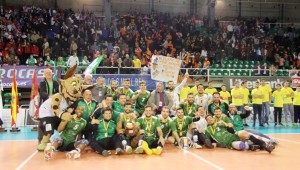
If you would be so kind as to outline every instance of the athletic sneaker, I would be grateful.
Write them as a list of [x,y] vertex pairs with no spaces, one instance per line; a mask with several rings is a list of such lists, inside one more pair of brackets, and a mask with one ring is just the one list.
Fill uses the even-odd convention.
[[260,150],[260,146],[258,145],[249,145],[249,150],[254,151],[258,150],[259,148]]
[[147,142],[143,141],[142,142],[142,147],[145,152],[147,155],[151,155],[152,153],[152,151],[149,147]]
[[125,152],[128,154],[132,154],[132,147],[128,145],[125,147]]
[[107,150],[103,150],[102,153],[103,156],[109,156],[109,151]]
[[158,148],[152,149],[152,153],[158,155],[160,155],[162,151],[162,148],[160,147],[156,147]]
[[212,144],[210,139],[205,139],[205,143],[204,141],[206,147],[210,149],[214,148],[214,146]]
[[47,143],[44,143],[42,142],[38,145],[37,150],[40,151],[44,151],[47,145]]
[[140,154],[144,153],[143,152],[143,150],[142,146],[140,146],[135,149],[135,153]]
[[69,159],[76,159],[80,158],[80,152],[79,151],[75,149],[76,150],[73,150],[69,152],[66,153],[66,157]]
[[270,141],[271,144],[275,145],[279,144],[279,141],[277,139],[271,138]]
[[116,148],[116,150],[115,154],[117,155],[121,155],[123,152],[124,151],[120,148]]
[[266,151],[270,153],[275,149],[275,146],[272,144],[267,144],[265,148]]
[[194,143],[193,146],[195,149],[201,149],[202,147],[202,146],[196,143]]
[[54,151],[54,147],[50,144],[52,143],[48,143],[45,148],[44,151],[44,159],[48,161],[53,158]]

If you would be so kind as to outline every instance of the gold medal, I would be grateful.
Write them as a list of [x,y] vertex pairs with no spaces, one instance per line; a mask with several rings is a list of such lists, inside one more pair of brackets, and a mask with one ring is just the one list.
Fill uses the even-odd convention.
[[108,137],[108,133],[105,133],[105,137]]
[[106,137],[108,137],[108,129],[110,122],[110,121],[106,124],[104,120],[103,119],[104,127],[105,131],[106,131],[104,135]]
[[149,138],[151,135],[150,133],[147,134]]
[[184,134],[181,132],[178,134],[181,136]]

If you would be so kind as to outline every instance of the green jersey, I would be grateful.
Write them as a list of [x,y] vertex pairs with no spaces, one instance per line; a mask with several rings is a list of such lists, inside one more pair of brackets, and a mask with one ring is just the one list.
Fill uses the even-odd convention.
[[159,121],[160,120],[161,127],[163,134],[164,139],[170,132],[171,130],[171,121],[172,121],[170,117],[169,117],[166,119],[165,119],[160,116],[158,116]]
[[236,141],[240,141],[239,137],[235,134],[233,134],[227,131],[226,127],[217,125],[217,123],[212,124],[214,125],[209,125],[206,130],[205,133],[206,137],[209,138],[211,137],[218,142],[222,144],[228,146],[226,147],[232,149],[232,142]]
[[118,114],[120,114],[124,112],[124,107],[121,103],[117,101],[113,101],[112,108],[114,113],[115,112]]
[[[122,124],[122,129],[127,129],[126,126],[126,125],[130,123],[134,126],[135,126],[136,118],[135,120],[135,115],[132,113],[128,114],[122,113],[121,112],[120,117]],[[125,132],[124,136],[128,144],[129,143],[130,145],[132,138],[133,140],[134,136],[125,135],[127,134]]]
[[[135,102],[135,109],[137,113],[141,116],[142,115],[144,111],[144,107],[145,107],[147,103],[149,98],[150,98],[151,94],[149,91],[146,91],[145,93],[139,96],[138,97]],[[141,90],[137,90],[137,91],[133,93],[133,96],[138,95],[138,94],[140,91]]]
[[117,125],[116,125],[115,121],[111,120],[107,121],[103,119],[102,119],[98,125],[97,129],[95,134],[96,140],[100,140],[102,139],[111,137],[116,134],[116,129]]
[[241,116],[236,114],[232,115],[230,113],[229,117],[231,120],[234,127],[234,130],[237,131],[244,130],[243,120],[242,120]]
[[129,88],[128,90],[123,87],[119,87],[119,89],[118,87],[119,91],[127,96],[132,97],[133,91]]
[[81,99],[76,102],[76,106],[84,106],[84,111],[82,115],[82,118],[86,120],[88,123],[91,119],[90,118],[91,115],[95,110],[97,106],[97,102],[93,100],[92,100],[88,103],[83,99]]
[[27,65],[30,66],[34,66],[36,63],[37,62],[35,58],[29,58],[27,61]]
[[157,138],[156,134],[157,130],[156,130],[159,126],[160,128],[160,122],[158,118],[153,116],[152,117],[147,119],[146,117],[141,117],[137,119],[137,123],[138,121],[140,125],[140,129],[143,129],[144,131],[144,140],[150,145]]
[[221,120],[225,122],[226,123],[232,123],[232,121],[229,117],[224,114],[222,114],[220,118],[218,118],[215,116],[214,115],[215,121],[216,123],[220,121]]
[[189,116],[184,116],[184,118],[182,119],[176,118],[172,120],[170,124],[171,124],[171,129],[173,133],[176,132],[178,133],[179,137],[186,137],[186,135],[188,131],[190,125],[193,121],[193,118]]
[[179,107],[183,109],[184,113],[185,116],[189,116],[193,117],[195,116],[195,112],[197,112],[199,105],[195,103],[194,103],[191,105],[187,103],[185,104],[179,104]]
[[224,102],[222,104],[220,101],[219,105],[215,105],[214,103],[209,104],[208,107],[208,113],[212,115],[214,115],[214,111],[216,107],[217,109],[217,107],[221,109],[222,113],[224,114],[228,112],[229,108],[228,104]]
[[71,142],[75,142],[77,136],[86,126],[87,122],[82,117],[80,120],[76,120],[74,117],[66,126],[66,127],[61,134],[61,136],[64,142],[62,147],[63,151]]
[[107,94],[111,94],[113,96],[113,100],[116,101],[117,101],[118,95],[118,93],[114,90],[112,90],[109,86],[107,89],[106,87],[106,92]]

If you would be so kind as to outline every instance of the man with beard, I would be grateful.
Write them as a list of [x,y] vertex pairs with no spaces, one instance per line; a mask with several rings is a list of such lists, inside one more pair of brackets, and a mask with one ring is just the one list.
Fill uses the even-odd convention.
[[179,104],[179,107],[183,109],[184,113],[185,116],[189,116],[193,117],[195,116],[195,112],[196,112],[199,106],[199,105],[194,102],[194,95],[193,93],[189,93],[187,96],[187,101],[186,101],[183,103]]
[[[208,138],[212,137],[214,140],[230,149],[243,150],[250,150],[254,151],[258,149],[265,150],[270,153],[275,149],[274,145],[270,144],[267,144],[263,141],[257,138],[245,131],[238,131],[237,133],[233,134],[229,132],[228,133],[227,127],[229,126],[226,122],[222,121],[223,120],[217,122],[210,114],[206,116],[206,120],[208,124],[208,126],[205,132],[206,137]],[[216,112],[222,113],[221,112],[220,108],[216,108],[215,111],[215,115],[217,114]],[[251,144],[247,142],[243,142],[246,140],[250,140],[254,145],[249,145]]]
[[[163,136],[165,140],[165,141],[169,141],[170,133],[171,135],[171,131],[170,122],[173,120],[169,117],[170,113],[170,109],[169,108],[165,106],[165,108],[164,106],[160,115],[157,115],[158,118],[160,122],[162,131],[163,132]],[[174,143],[174,139],[173,137],[173,142],[170,143]]]
[[[193,118],[189,116],[185,116],[182,108],[178,108],[176,114],[176,118],[171,121],[171,125],[172,135],[175,139],[175,145],[176,143],[179,144],[180,142],[180,138],[185,137],[187,137],[188,132],[189,130],[192,135],[190,126],[193,122]],[[182,147],[186,148],[189,146],[185,145]]]
[[221,102],[220,97],[220,93],[218,92],[214,92],[213,95],[213,101],[212,103],[208,105],[208,113],[212,115],[214,114],[214,109],[218,107],[219,108],[220,108],[223,114],[227,114],[229,107],[227,103],[223,102]]
[[118,97],[117,89],[118,87],[118,81],[114,80],[113,79],[110,83],[110,87],[108,88],[107,89],[106,93],[109,94],[111,94],[113,96],[113,100],[116,101]]
[[146,105],[145,107],[144,116],[137,119],[138,124],[140,129],[140,134],[141,134],[139,143],[139,147],[136,148],[135,152],[137,153],[141,153],[145,152],[148,155],[154,154],[159,155],[161,154],[165,141],[163,137],[163,133],[161,128],[159,119],[156,117],[152,116],[153,111],[151,106],[150,105]]
[[209,102],[210,101],[212,101],[212,96],[208,94],[204,93],[204,86],[201,84],[199,84],[198,87],[198,92],[195,96],[195,103],[199,105],[199,106],[203,106],[205,111],[206,110],[207,110]]
[[94,138],[90,143],[90,145],[95,152],[104,156],[108,156],[111,154],[110,150],[115,149],[117,149],[116,150],[115,154],[119,155],[122,154],[121,143],[120,138],[116,131],[117,127],[117,123],[113,120],[112,119],[112,110],[109,108],[107,108],[103,110],[103,118],[99,120],[95,119],[94,118],[91,122],[94,136]]
[[138,90],[135,92],[134,92],[132,96],[132,100],[135,101],[135,110],[136,114],[138,117],[142,116],[142,115],[144,112],[144,108],[146,105],[150,96],[151,95],[149,91],[147,91],[147,85],[145,81],[141,81],[139,84],[140,90]]
[[130,79],[127,79],[123,80],[123,87],[119,87],[117,90],[118,94],[125,94],[126,96],[126,100],[128,101],[132,100],[130,99],[132,96],[133,92],[130,88],[130,83],[131,85]]
[[138,142],[135,142],[139,140],[138,128],[137,124],[135,120],[136,117],[134,113],[130,112],[132,111],[132,106],[130,102],[127,102],[125,103],[124,112],[120,114],[120,119],[118,123],[117,124],[117,131],[119,135],[126,152],[127,153],[131,154],[132,152],[132,147],[137,147]]

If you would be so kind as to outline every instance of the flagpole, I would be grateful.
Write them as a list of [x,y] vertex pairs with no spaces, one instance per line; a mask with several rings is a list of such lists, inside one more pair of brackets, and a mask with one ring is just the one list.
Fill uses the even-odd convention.
[[[3,114],[3,107],[2,96],[3,90],[2,81],[0,78],[0,116],[2,112]],[[1,118],[1,115],[0,117],[0,132],[6,132],[7,131],[3,126],[2,128],[3,122]]]
[[20,132],[20,130],[16,125],[17,121],[18,105],[18,93],[17,89],[16,72],[16,65],[14,65],[14,72],[13,79],[12,84],[13,82],[12,91],[12,95],[11,108],[12,124],[12,130],[11,128],[10,132]]

